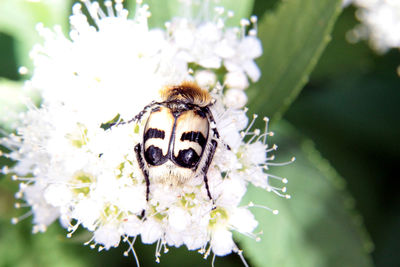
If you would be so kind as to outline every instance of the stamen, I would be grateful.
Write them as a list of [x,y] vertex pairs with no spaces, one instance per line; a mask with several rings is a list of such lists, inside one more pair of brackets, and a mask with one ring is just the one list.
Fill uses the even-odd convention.
[[93,234],[92,238],[84,243],[85,246],[90,244],[94,239],[94,235]]
[[108,17],[100,7],[98,2],[94,2],[93,4],[97,4],[96,5],[97,12],[101,19],[107,18]]
[[268,153],[272,151],[276,151],[278,148],[278,146],[274,144],[271,148],[267,149],[266,148],[266,153]]
[[11,179],[14,181],[22,181],[35,182],[33,181],[38,180],[34,177],[30,177],[28,178],[22,177],[18,177],[18,176],[14,174],[15,175],[12,175]]
[[251,16],[250,20],[253,26],[253,28],[249,31],[249,35],[252,36],[256,36],[258,31],[258,27],[257,23],[258,19],[257,16],[253,15],[254,16]]
[[267,190],[274,193],[279,196],[282,197],[289,199],[290,197],[290,195],[286,194],[282,194],[279,192],[277,191],[282,189],[279,188],[269,187]]
[[268,127],[269,123],[269,119],[268,117],[264,117],[263,119],[265,123],[265,127],[264,132],[265,133],[263,143],[266,144],[267,140]]
[[211,252],[211,245],[209,245],[209,247],[205,253],[203,257],[205,259],[207,259]]
[[238,232],[239,233],[244,235],[252,239],[257,240],[258,236],[256,234],[249,232],[243,232],[239,231],[239,229],[235,227],[231,226],[230,227],[230,228]]
[[283,166],[288,165],[295,161],[295,157],[292,157],[290,161],[281,163],[266,163],[267,166]]
[[[288,181],[287,179],[276,175],[270,174],[268,172],[267,176],[268,174],[268,178],[270,178],[278,180],[285,184],[289,183],[288,182]],[[267,170],[265,167],[264,170]]]
[[160,239],[157,241],[155,254],[156,260],[156,262],[159,263],[160,261],[161,252],[160,254],[161,248],[161,239]]
[[21,208],[30,207],[32,206],[27,203],[20,203],[18,202],[14,204],[14,207],[18,209]]
[[32,231],[32,233],[37,234],[35,233],[41,232],[45,232],[47,230],[47,226],[43,224],[38,224],[40,225],[34,225]]
[[241,19],[240,21],[241,29],[242,33],[241,31],[241,37],[244,38],[246,34],[246,27],[250,25],[250,24],[249,20],[245,19]]
[[253,134],[253,136],[245,143],[248,144],[252,143],[255,138],[260,135],[260,131],[259,129],[255,129],[254,132],[248,134]]
[[11,223],[14,224],[16,224],[21,221],[29,217],[33,214],[33,211],[31,210],[26,213],[19,217],[15,217],[11,219]]
[[168,249],[166,241],[163,241],[164,251],[165,254],[169,252],[169,249]]
[[81,14],[82,12],[82,5],[79,3],[75,3],[72,7],[72,13],[75,15]]
[[115,3],[115,9],[117,13],[117,17],[123,17],[122,11],[124,10],[122,2],[124,1],[121,0],[116,0]]
[[20,67],[19,67],[18,71],[20,75],[24,75],[28,74],[29,71],[27,67],[23,66],[22,66]]
[[251,122],[247,128],[244,132],[241,132],[241,134],[242,138],[243,138],[248,135],[250,130],[254,124],[256,119],[257,119],[258,115],[257,114],[253,114],[253,118]]
[[23,196],[23,191],[19,191],[13,196],[17,199],[21,199]]
[[245,267],[249,267],[249,266],[246,261],[243,255],[243,251],[242,250],[238,250],[237,253],[239,256],[242,262]]
[[106,7],[108,16],[111,17],[115,17],[115,15],[112,5],[112,1],[108,0],[104,2],[104,4]]
[[206,250],[205,251],[205,247],[206,246],[202,247],[198,250],[198,253],[203,254],[204,254]]
[[[87,0],[81,0],[84,4],[90,15],[96,24],[99,20],[98,13],[97,15],[97,10],[99,7],[97,2],[93,2],[93,4],[91,1]],[[97,6],[96,4],[97,3]]]
[[69,233],[67,234],[67,238],[71,238],[73,234],[78,228],[81,223],[79,220],[75,225],[72,225],[69,227],[68,228]]
[[127,256],[129,255],[129,251],[132,251],[133,254],[136,262],[137,267],[140,267],[140,265],[138,257],[133,246],[136,240],[137,236],[135,236],[131,242],[129,239],[127,235],[126,238],[126,242],[128,242],[129,246],[128,250],[125,251],[123,255],[126,256]]
[[0,173],[1,173],[5,175],[7,175],[9,172],[9,167],[7,166],[3,166],[1,170],[0,169]]
[[266,206],[255,204],[252,202],[248,202],[250,203],[246,206],[250,208],[251,207],[255,207],[264,209],[271,212],[275,215],[276,215],[280,212],[278,210],[274,210]]

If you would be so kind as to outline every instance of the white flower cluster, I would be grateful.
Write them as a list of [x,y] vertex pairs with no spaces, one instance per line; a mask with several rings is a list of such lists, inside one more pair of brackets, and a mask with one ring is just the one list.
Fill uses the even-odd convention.
[[368,39],[370,40],[371,46],[379,52],[384,52],[392,48],[400,48],[400,0],[353,0],[352,3],[358,7],[356,14],[357,18],[363,23],[354,28],[347,36],[350,41],[355,42],[359,40]]
[[[23,115],[16,134],[2,139],[1,143],[12,150],[7,156],[18,162],[12,169],[3,168],[3,173],[11,173],[14,179],[21,181],[16,197],[24,200],[18,206],[31,208],[23,217],[33,215],[34,232],[45,231],[47,226],[57,219],[69,232],[69,237],[80,225],[93,233],[93,238],[87,242],[93,248],[108,249],[119,245],[120,241],[129,242],[129,248],[126,253],[133,252],[133,244],[139,234],[143,243],[157,243],[156,257],[158,261],[162,248],[185,245],[189,250],[198,250],[206,256],[211,252],[219,256],[239,251],[232,238],[233,230],[255,238],[254,230],[258,224],[249,208],[256,205],[251,203],[245,206],[239,205],[249,183],[285,197],[286,188],[272,186],[268,180],[273,179],[285,184],[288,180],[265,173],[274,157],[267,157],[267,153],[277,149],[276,145],[269,147],[266,142],[269,131],[252,130],[254,118],[250,124],[244,106],[247,100],[244,90],[249,86],[249,79],[256,82],[261,73],[253,60],[262,54],[260,41],[256,37],[256,18],[242,21],[241,28],[227,28],[223,22],[232,15],[221,8],[216,9],[217,17],[212,21],[175,18],[166,24],[165,30],[148,28],[147,20],[149,15],[148,6],[137,3],[135,18],[130,19],[121,2],[105,1],[106,11],[102,10],[96,2],[83,1],[96,25],[91,26],[82,12],[82,4],[76,3],[70,20],[72,27],[69,37],[64,36],[59,28],[47,29],[39,25],[38,29],[44,40],[44,44],[35,46],[31,55],[35,65],[32,79],[25,84],[42,92],[43,101],[40,108],[32,107]],[[140,134],[144,121],[110,127],[110,122],[130,120],[153,100],[159,100],[159,89],[167,85],[179,84],[184,81],[194,81],[204,88],[211,89],[215,104],[211,107],[223,144],[219,145],[208,172],[209,188],[213,201],[209,199],[202,176],[196,177],[179,187],[150,180],[150,200],[146,200],[146,183],[134,153],[134,146],[143,139]],[[14,218],[15,223],[23,218]]]

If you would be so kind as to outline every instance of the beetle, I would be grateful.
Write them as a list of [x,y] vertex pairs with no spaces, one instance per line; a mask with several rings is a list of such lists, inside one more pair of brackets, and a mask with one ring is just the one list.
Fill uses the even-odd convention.
[[137,161],[146,181],[146,200],[149,201],[150,185],[150,180],[160,182],[174,186],[181,185],[198,175],[202,175],[209,199],[212,200],[208,182],[207,173],[218,145],[219,135],[214,118],[209,107],[214,104],[213,100],[208,91],[202,89],[194,82],[184,82],[175,86],[167,86],[160,91],[162,102],[152,102],[130,121],[139,122],[145,114],[149,113],[144,126],[142,141],[135,145],[134,149]]

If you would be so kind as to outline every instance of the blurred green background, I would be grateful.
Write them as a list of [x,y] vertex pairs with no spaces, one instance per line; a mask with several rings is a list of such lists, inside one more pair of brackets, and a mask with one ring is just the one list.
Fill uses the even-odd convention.
[[[331,33],[331,40],[323,52],[304,88],[283,115],[283,120],[278,121],[280,114],[273,122],[272,127],[277,133],[270,141],[280,146],[276,156],[284,161],[294,155],[298,161],[284,169],[272,169],[272,173],[280,173],[289,179],[288,189],[293,198],[289,200],[274,197],[250,188],[249,198],[266,199],[264,204],[281,209],[279,216],[257,215],[264,228],[264,242],[260,245],[252,240],[239,237],[249,261],[253,266],[371,266],[371,259],[375,266],[400,266],[400,195],[397,191],[398,169],[400,158],[400,146],[398,140],[400,136],[400,79],[396,72],[400,59],[399,50],[392,50],[383,55],[378,55],[364,42],[349,44],[344,37],[358,22],[354,17],[355,9],[349,6],[339,15]],[[133,258],[122,257],[124,246],[99,253],[81,245],[90,237],[83,230],[70,239],[65,238],[65,231],[56,223],[44,234],[32,235],[30,218],[15,226],[10,223],[11,218],[22,213],[13,207],[17,184],[4,176],[0,176],[0,266],[135,266]],[[58,1],[57,5],[31,6],[35,3],[20,4],[25,1],[0,0],[0,85],[2,96],[0,104],[5,105],[14,99],[4,99],[5,91],[16,90],[20,82],[27,78],[18,74],[19,65],[32,66],[27,55],[32,43],[40,40],[33,29],[36,21],[44,21],[47,26],[57,22],[67,29],[67,17],[74,1]],[[211,257],[206,261],[197,253],[180,248],[172,250],[161,257],[161,266],[210,266]],[[253,8],[251,13],[261,18],[278,13],[280,1],[248,1]],[[155,246],[145,246],[137,242],[135,247],[143,267],[157,265],[154,260]],[[216,266],[242,266],[236,254],[216,259]],[[252,98],[252,94],[261,92],[268,82],[267,78],[249,90],[250,109],[258,104]],[[257,114],[274,116],[267,107],[261,108],[256,107]],[[2,156],[0,164],[10,164]],[[314,1],[304,0],[305,8]],[[259,64],[264,71],[262,58]],[[284,21],[278,21],[278,25],[284,25]],[[16,88],[9,86],[11,80]],[[275,38],[267,41],[273,43]]]

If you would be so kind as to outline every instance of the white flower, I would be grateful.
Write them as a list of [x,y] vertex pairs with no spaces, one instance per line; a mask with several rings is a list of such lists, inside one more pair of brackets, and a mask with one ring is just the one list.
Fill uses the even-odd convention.
[[248,79],[247,78],[244,72],[243,72],[239,70],[237,71],[233,71],[228,73],[225,77],[225,83],[227,87],[231,88],[244,89],[248,87],[249,85]]
[[[16,134],[2,139],[1,143],[12,150],[7,156],[18,162],[12,169],[3,169],[3,173],[14,172],[14,180],[21,180],[20,189],[16,196],[23,199],[32,210],[14,222],[33,214],[34,231],[41,231],[58,218],[70,237],[80,225],[93,233],[93,238],[86,243],[108,249],[119,245],[120,241],[129,243],[128,253],[139,235],[144,244],[157,243],[156,257],[158,262],[162,247],[166,251],[168,246],[185,246],[190,250],[198,249],[206,258],[210,252],[220,256],[240,251],[232,238],[232,230],[256,238],[253,232],[258,223],[249,209],[258,205],[239,206],[250,182],[282,196],[287,189],[269,185],[269,179],[277,179],[287,183],[285,179],[266,173],[273,158],[266,155],[277,147],[268,147],[266,137],[272,135],[266,127],[264,132],[253,128],[255,117],[249,122],[245,108],[247,97],[245,91],[251,81],[257,81],[261,73],[253,60],[262,54],[261,44],[256,35],[256,18],[251,18],[254,27],[246,34],[250,22],[244,19],[240,28],[224,27],[223,9],[217,9],[217,19],[212,21],[187,18],[174,18],[165,29],[149,29],[147,24],[148,6],[138,4],[135,19],[129,19],[119,0],[113,7],[111,1],[106,1],[107,15],[96,2],[83,1],[96,25],[90,25],[79,4],[75,4],[70,18],[72,29],[67,38],[57,26],[53,31],[38,25],[39,33],[44,37],[44,43],[35,47],[32,52],[35,67],[30,85],[41,92],[44,103],[38,108],[32,107],[22,116]],[[193,80],[210,91],[214,102],[210,109],[220,136],[214,157],[205,176],[201,173],[181,184],[174,185],[151,178],[146,181],[134,151],[135,145],[143,141],[143,131],[146,121],[146,112],[140,121],[134,122],[130,120],[152,101],[161,101],[159,90],[165,86]]]
[[232,58],[226,59],[224,64],[229,72],[239,72],[241,71],[247,74],[253,82],[257,82],[261,75],[260,71],[254,61],[254,59],[259,57],[262,53],[262,49],[260,40],[253,36],[247,36],[242,39],[239,44],[237,48],[236,53]]
[[232,88],[228,90],[227,90],[225,94],[224,103],[227,107],[237,109],[243,108],[247,102],[247,95],[241,90],[233,88]]
[[358,8],[356,15],[362,24],[355,27],[348,35],[348,39],[353,42],[363,39],[369,39],[372,46],[379,52],[384,52],[391,48],[400,48],[400,1],[394,0],[354,0],[353,2]]
[[113,225],[106,225],[100,227],[94,231],[94,241],[103,245],[106,250],[107,250],[111,247],[117,247],[120,241],[121,235],[114,227]]
[[95,201],[96,200],[89,199],[85,199],[80,201],[75,206],[73,210],[72,217],[79,221],[82,225],[92,231],[96,228],[95,224],[96,220],[100,217],[102,210],[101,204]]
[[140,232],[142,221],[135,216],[127,216],[122,224],[121,228],[125,235],[130,236],[137,236]]
[[211,245],[214,253],[219,256],[223,256],[230,253],[235,248],[235,244],[233,241],[232,234],[229,230],[225,229],[218,229],[220,230],[216,230],[213,234],[213,238],[211,240]]
[[206,88],[208,87],[210,88],[214,86],[216,84],[217,80],[216,74],[214,72],[207,70],[200,70],[195,73],[195,80],[199,86]]
[[144,244],[151,244],[161,239],[163,234],[163,230],[160,224],[153,218],[148,218],[143,224],[140,231],[141,233],[141,239]]
[[52,203],[50,204],[56,207],[59,207],[67,205],[71,201],[72,197],[72,193],[66,185],[58,184],[50,184],[44,191],[44,197],[47,203]]

